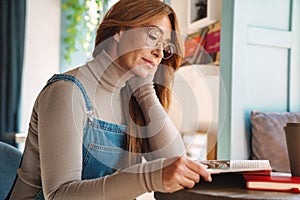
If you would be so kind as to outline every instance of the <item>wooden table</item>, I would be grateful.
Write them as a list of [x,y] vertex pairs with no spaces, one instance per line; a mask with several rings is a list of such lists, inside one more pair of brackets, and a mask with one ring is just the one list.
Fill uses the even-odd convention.
[[200,183],[196,185],[193,189],[187,189],[175,192],[176,193],[163,193],[155,192],[154,197],[158,200],[197,200],[201,199],[206,200],[219,200],[238,199],[242,199],[242,200],[246,199],[253,200],[251,199],[281,200],[279,199],[289,200],[300,199],[300,194],[292,193],[281,192],[261,191],[249,190],[245,189],[245,182],[242,175],[236,174],[223,174],[221,175],[213,175],[213,182],[209,183],[204,181],[200,181]]

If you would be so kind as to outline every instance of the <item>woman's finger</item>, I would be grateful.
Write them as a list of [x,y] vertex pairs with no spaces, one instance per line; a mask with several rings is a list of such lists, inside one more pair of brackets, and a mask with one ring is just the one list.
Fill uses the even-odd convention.
[[168,192],[172,193],[173,192],[184,189],[186,187],[182,185],[183,184],[177,183],[175,184],[169,185],[165,185],[165,191]]
[[185,188],[193,188],[195,185],[196,184],[195,181],[194,181],[191,179],[184,177],[181,179],[181,181],[180,185]]
[[212,180],[211,175],[209,171],[207,171],[207,166],[197,162],[198,161],[194,161],[190,159],[187,159],[187,163],[186,165],[188,168],[201,176],[207,181],[211,182]]
[[192,170],[186,166],[185,167],[184,172],[184,176],[188,179],[192,180],[196,183],[198,183],[200,181],[200,177],[199,173],[196,172]]

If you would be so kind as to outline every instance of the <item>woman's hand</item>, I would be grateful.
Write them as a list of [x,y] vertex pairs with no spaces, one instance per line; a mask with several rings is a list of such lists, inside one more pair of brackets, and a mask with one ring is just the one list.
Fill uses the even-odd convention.
[[146,77],[143,77],[135,76],[128,80],[127,82],[129,86],[133,93],[139,88],[144,85],[148,84],[152,84],[153,85],[154,74],[150,74]]
[[195,184],[199,182],[201,177],[202,177],[207,181],[211,182],[212,180],[210,173],[206,170],[207,166],[196,162],[186,157],[181,157],[177,158],[174,158],[165,160],[164,162],[164,166],[165,166],[162,170],[162,174],[163,184],[166,192],[174,192],[181,189],[188,188],[193,188]]

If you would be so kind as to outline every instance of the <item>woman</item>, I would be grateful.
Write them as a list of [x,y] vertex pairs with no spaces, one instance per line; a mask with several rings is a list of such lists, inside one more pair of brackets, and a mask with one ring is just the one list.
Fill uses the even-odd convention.
[[[133,199],[142,194],[150,191],[173,192],[186,187],[191,188],[199,181],[201,176],[206,180],[212,179],[204,166],[184,157],[184,146],[176,129],[165,112],[170,104],[170,92],[169,87],[173,78],[174,71],[178,69],[181,59],[181,44],[175,12],[169,6],[158,0],[121,0],[108,11],[97,31],[95,49],[93,55],[94,59],[85,65],[60,75],[53,76],[39,95],[34,106],[31,119],[23,158],[16,182],[13,188],[10,198],[14,200],[21,199]],[[148,162],[141,162],[142,157],[146,158]]]

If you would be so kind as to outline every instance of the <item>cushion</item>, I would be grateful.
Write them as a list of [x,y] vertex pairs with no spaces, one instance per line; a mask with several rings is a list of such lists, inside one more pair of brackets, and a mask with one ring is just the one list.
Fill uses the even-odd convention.
[[5,198],[9,192],[14,182],[15,178],[17,174],[17,170],[19,166],[21,160],[22,154],[18,149],[10,145],[0,141],[0,199],[5,199]]
[[285,135],[284,131],[284,127],[287,122],[300,122],[300,112],[267,112],[251,111],[252,136],[252,150],[251,159],[265,159],[269,160],[272,167],[274,171],[285,172],[290,172],[290,168],[287,149]]

